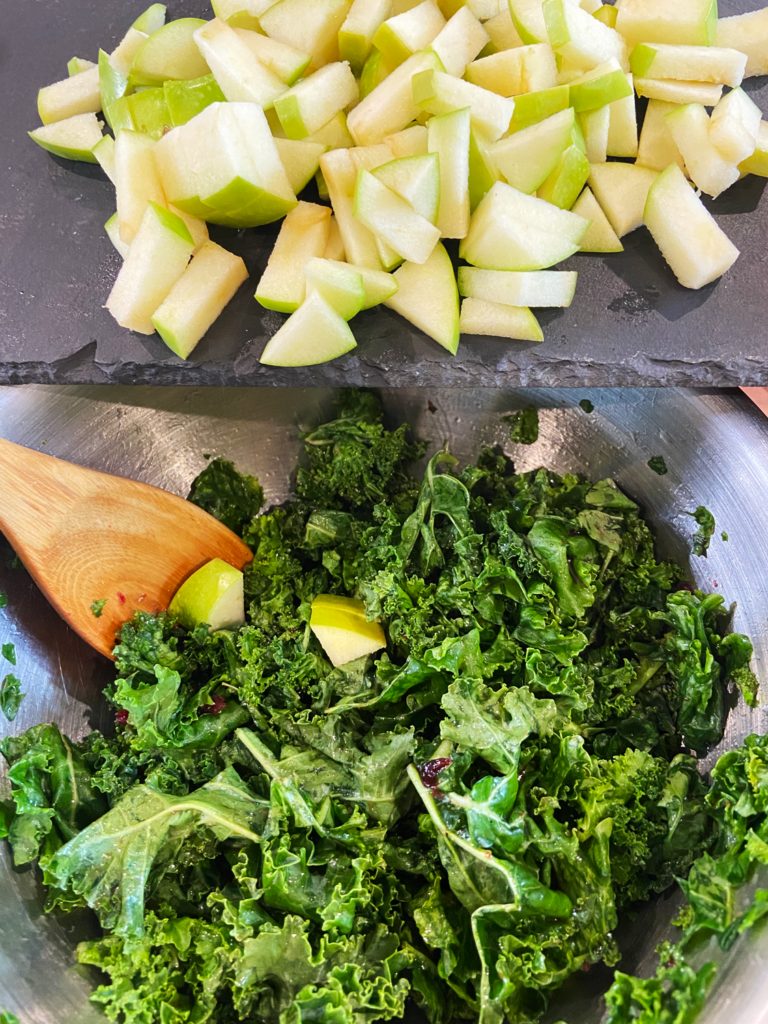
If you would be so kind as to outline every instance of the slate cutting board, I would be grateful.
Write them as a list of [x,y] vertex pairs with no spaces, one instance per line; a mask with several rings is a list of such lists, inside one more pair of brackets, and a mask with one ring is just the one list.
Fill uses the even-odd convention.
[[[352,323],[359,345],[352,354],[321,366],[296,369],[261,367],[257,356],[285,317],[260,307],[251,296],[277,233],[277,224],[240,233],[213,227],[211,237],[244,257],[253,280],[244,286],[186,364],[168,351],[157,336],[149,338],[121,330],[102,307],[121,263],[101,227],[114,211],[114,190],[99,167],[54,158],[29,140],[26,133],[38,125],[36,98],[38,88],[65,76],[67,59],[75,55],[95,60],[99,47],[111,49],[150,0],[22,0],[7,19],[0,45],[0,383],[126,383],[200,385],[545,386],[684,385],[719,386],[768,384],[768,199],[763,196],[765,180],[749,176],[709,205],[742,255],[725,278],[695,293],[679,287],[644,227],[625,238],[625,253],[612,256],[576,255],[559,267],[580,272],[576,298],[569,310],[540,310],[546,340],[539,345],[465,336],[454,358],[393,312],[382,307],[359,315]],[[169,0],[169,17],[211,16],[205,0]],[[768,79],[747,79],[745,88],[768,115]],[[763,0],[720,0],[722,16],[757,9]]]

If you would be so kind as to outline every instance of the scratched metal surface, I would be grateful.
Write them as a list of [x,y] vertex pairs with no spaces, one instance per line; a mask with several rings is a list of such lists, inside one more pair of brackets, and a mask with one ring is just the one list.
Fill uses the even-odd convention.
[[[544,465],[559,471],[581,471],[596,478],[610,474],[647,509],[663,553],[687,562],[693,522],[684,512],[703,502],[716,514],[718,530],[708,559],[691,559],[690,574],[702,588],[718,591],[735,604],[734,627],[750,634],[756,644],[756,669],[764,685],[768,679],[768,421],[738,392],[705,393],[668,390],[409,390],[383,392],[391,421],[409,420],[418,434],[438,444],[447,439],[461,463],[473,458],[484,443],[500,443],[513,455],[520,470]],[[0,436],[85,465],[138,478],[184,495],[208,453],[226,455],[261,479],[269,503],[281,502],[291,494],[291,473],[299,449],[298,428],[315,425],[331,409],[332,393],[326,390],[233,390],[177,388],[0,388]],[[23,1024],[98,1024],[104,1017],[87,1001],[95,976],[73,964],[76,939],[95,933],[89,915],[45,916],[37,870],[12,868],[5,843],[0,845],[0,1004],[17,1013]],[[9,594],[9,606],[0,613],[0,642],[12,641],[18,650],[18,673],[27,696],[13,725],[1,720],[0,733],[19,732],[43,720],[55,719],[68,734],[81,738],[91,727],[110,726],[110,716],[99,693],[109,677],[109,664],[87,648],[48,607],[22,569],[8,568],[8,551],[0,552],[0,588]],[[701,1024],[768,1024],[768,936],[758,931],[739,941],[727,957]],[[625,970],[649,969],[654,944],[667,934],[675,900],[654,903],[635,923],[620,930]],[[566,1019],[572,1024],[593,1024],[602,1016],[600,997],[609,973],[598,968],[573,980],[553,1010],[551,1020]],[[532,401],[541,409],[541,439],[531,447],[510,447],[499,416]],[[768,713],[738,707],[731,717],[724,747],[738,743],[749,731],[768,729]],[[667,462],[669,473],[660,478],[645,466],[649,457],[661,454]],[[589,416],[577,404],[585,396],[596,405]],[[719,540],[720,529],[728,532],[729,542]]]
[[[765,179],[748,176],[710,205],[721,225],[743,254],[726,277],[695,293],[679,286],[644,227],[624,238],[626,253],[610,256],[578,254],[561,266],[580,272],[576,299],[568,310],[541,310],[546,341],[539,345],[465,336],[454,358],[395,313],[382,307],[361,313],[352,324],[360,345],[346,357],[316,367],[285,369],[261,366],[257,358],[285,316],[262,308],[252,299],[255,282],[266,264],[278,225],[242,232],[213,229],[212,237],[245,258],[251,277],[185,365],[158,338],[122,331],[102,307],[121,264],[102,228],[115,209],[114,191],[100,168],[51,157],[26,136],[37,125],[36,90],[66,75],[66,61],[74,54],[94,60],[100,46],[110,51],[148,0],[27,0],[16,4],[0,39],[0,118],[3,128],[0,186],[0,382],[303,386],[620,386],[669,385],[724,386],[768,384],[768,290],[765,286],[768,203],[763,196]],[[209,0],[170,0],[169,16],[210,16]],[[720,0],[721,15],[757,10],[765,0]],[[759,78],[746,80],[746,90],[768,113],[768,80]]]

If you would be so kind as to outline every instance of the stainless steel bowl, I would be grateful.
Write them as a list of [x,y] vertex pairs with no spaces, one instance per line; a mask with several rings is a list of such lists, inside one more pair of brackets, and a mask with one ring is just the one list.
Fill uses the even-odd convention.
[[[409,420],[419,435],[438,443],[446,440],[462,463],[475,456],[482,444],[499,443],[512,453],[520,470],[542,465],[599,477],[609,475],[644,505],[657,531],[660,552],[688,562],[693,521],[685,513],[704,503],[716,516],[717,530],[708,558],[691,558],[690,573],[700,587],[721,592],[734,607],[733,627],[752,636],[756,651],[756,670],[765,685],[768,676],[768,422],[740,392],[699,392],[672,390],[409,390],[386,391],[385,402],[391,421]],[[291,475],[299,449],[298,432],[331,411],[332,394],[324,390],[252,390],[77,387],[0,388],[0,435],[61,458],[142,480],[185,495],[207,452],[231,457],[242,469],[259,474],[269,503],[281,502],[291,494]],[[93,919],[85,913],[62,918],[43,914],[41,881],[35,868],[13,869],[6,844],[0,844],[0,1007],[16,1012],[23,1024],[96,1024],[105,1018],[87,999],[96,978],[74,964],[73,949],[78,939],[94,932]],[[93,727],[109,726],[110,717],[100,695],[110,666],[74,636],[44,601],[22,569],[10,568],[8,552],[0,553],[0,587],[11,599],[0,617],[0,641],[14,641],[25,700],[12,727],[2,719],[0,731],[20,732],[41,720],[56,720],[66,733],[79,738]],[[756,1024],[768,1021],[768,931],[757,929],[740,940],[725,957],[700,1024]],[[668,934],[677,904],[675,897],[652,904],[635,922],[622,928],[623,970],[651,970],[654,945]],[[574,1024],[600,1021],[607,972],[596,969],[571,981],[551,1013]],[[510,446],[500,415],[532,402],[540,408],[541,436],[533,447]],[[723,747],[734,745],[750,732],[768,729],[768,712],[738,707],[731,717]],[[670,472],[659,477],[645,465],[651,456],[662,454]],[[577,404],[585,397],[595,404],[588,416]]]

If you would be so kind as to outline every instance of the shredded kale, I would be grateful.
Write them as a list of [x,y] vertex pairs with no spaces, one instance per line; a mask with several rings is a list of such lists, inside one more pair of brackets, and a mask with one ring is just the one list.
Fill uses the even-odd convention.
[[648,460],[647,465],[652,471],[661,476],[667,474],[668,470],[663,456],[654,456]]
[[9,1011],[5,1010],[0,1012],[0,1024],[20,1024],[18,1017],[17,1017]]
[[[682,568],[655,557],[653,537],[638,506],[612,482],[539,470],[519,474],[500,451],[488,449],[461,471],[448,451],[436,452],[419,482],[408,471],[426,449],[402,426],[389,430],[373,394],[345,392],[333,420],[307,434],[294,500],[256,515],[262,501],[259,483],[215,459],[192,486],[193,498],[240,532],[255,556],[245,571],[246,623],[236,630],[186,632],[165,614],[139,613],[121,629],[108,698],[116,712],[116,732],[73,743],[54,725],[39,725],[0,744],[9,768],[13,804],[0,806],[0,835],[7,835],[17,866],[40,859],[50,908],[90,907],[101,922],[103,937],[79,945],[79,960],[107,974],[93,996],[110,1020],[124,1024],[237,1024],[365,1024],[402,1017],[408,997],[436,1024],[462,1017],[494,1024],[532,1024],[567,976],[598,962],[619,963],[614,931],[623,910],[681,883],[688,901],[679,944],[663,948],[658,976],[642,980],[618,972],[607,998],[611,1024],[688,1024],[703,1001],[713,968],[691,969],[686,948],[708,931],[726,948],[768,909],[768,894],[759,889],[746,909],[734,897],[768,858],[768,739],[755,736],[720,758],[708,783],[696,761],[724,736],[731,683],[756,700],[749,638],[727,631],[723,598],[681,588]],[[334,668],[309,624],[312,600],[320,593],[356,598],[385,631],[387,650]]]
[[15,645],[10,642],[5,642],[0,648],[0,652],[3,658],[15,666],[16,664],[16,654]]
[[8,597],[6,593],[0,590],[0,609],[5,608],[8,604]]
[[583,399],[579,401],[579,405],[585,413],[590,414],[594,411],[594,404],[588,399]]
[[513,414],[505,419],[510,423],[510,442],[528,445],[534,443],[538,440],[539,432],[539,426],[538,411],[536,407],[530,406]]
[[95,600],[91,603],[90,608],[91,612],[96,618],[100,618],[108,599],[98,599],[100,600]]
[[692,548],[694,555],[701,557],[706,557],[710,542],[715,530],[716,525],[714,515],[704,506],[699,505],[694,512],[687,512],[686,514],[694,518],[699,527],[693,536],[692,541]]
[[20,692],[20,680],[12,674],[7,674],[0,684],[0,709],[8,721],[12,721],[15,719],[25,694]]

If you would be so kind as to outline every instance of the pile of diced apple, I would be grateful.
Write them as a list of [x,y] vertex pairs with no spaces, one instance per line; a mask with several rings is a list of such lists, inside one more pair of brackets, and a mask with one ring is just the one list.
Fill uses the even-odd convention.
[[[62,157],[98,162],[116,185],[117,211],[105,229],[125,261],[106,305],[120,325],[146,334],[156,331],[185,359],[248,275],[242,261],[208,239],[207,222],[241,230],[284,219],[266,269],[261,267],[255,298],[265,307],[290,314],[261,354],[263,364],[309,366],[347,353],[357,345],[349,321],[364,310],[383,302],[453,354],[463,333],[537,342],[544,336],[531,308],[570,305],[577,274],[550,269],[577,252],[621,253],[623,236],[645,224],[681,285],[699,289],[727,271],[739,254],[701,202],[699,192],[716,197],[747,173],[768,176],[768,123],[740,85],[746,76],[768,73],[768,9],[718,20],[716,0],[526,0],[377,0],[213,0],[213,20],[165,20],[165,7],[156,3],[137,19],[117,48],[94,61],[72,58],[67,79],[40,90],[38,106],[43,126],[29,134],[43,147]],[[458,274],[443,240],[458,240]],[[311,182],[321,202],[296,199]],[[649,101],[639,126],[636,96]],[[114,135],[102,135],[101,111]]]

